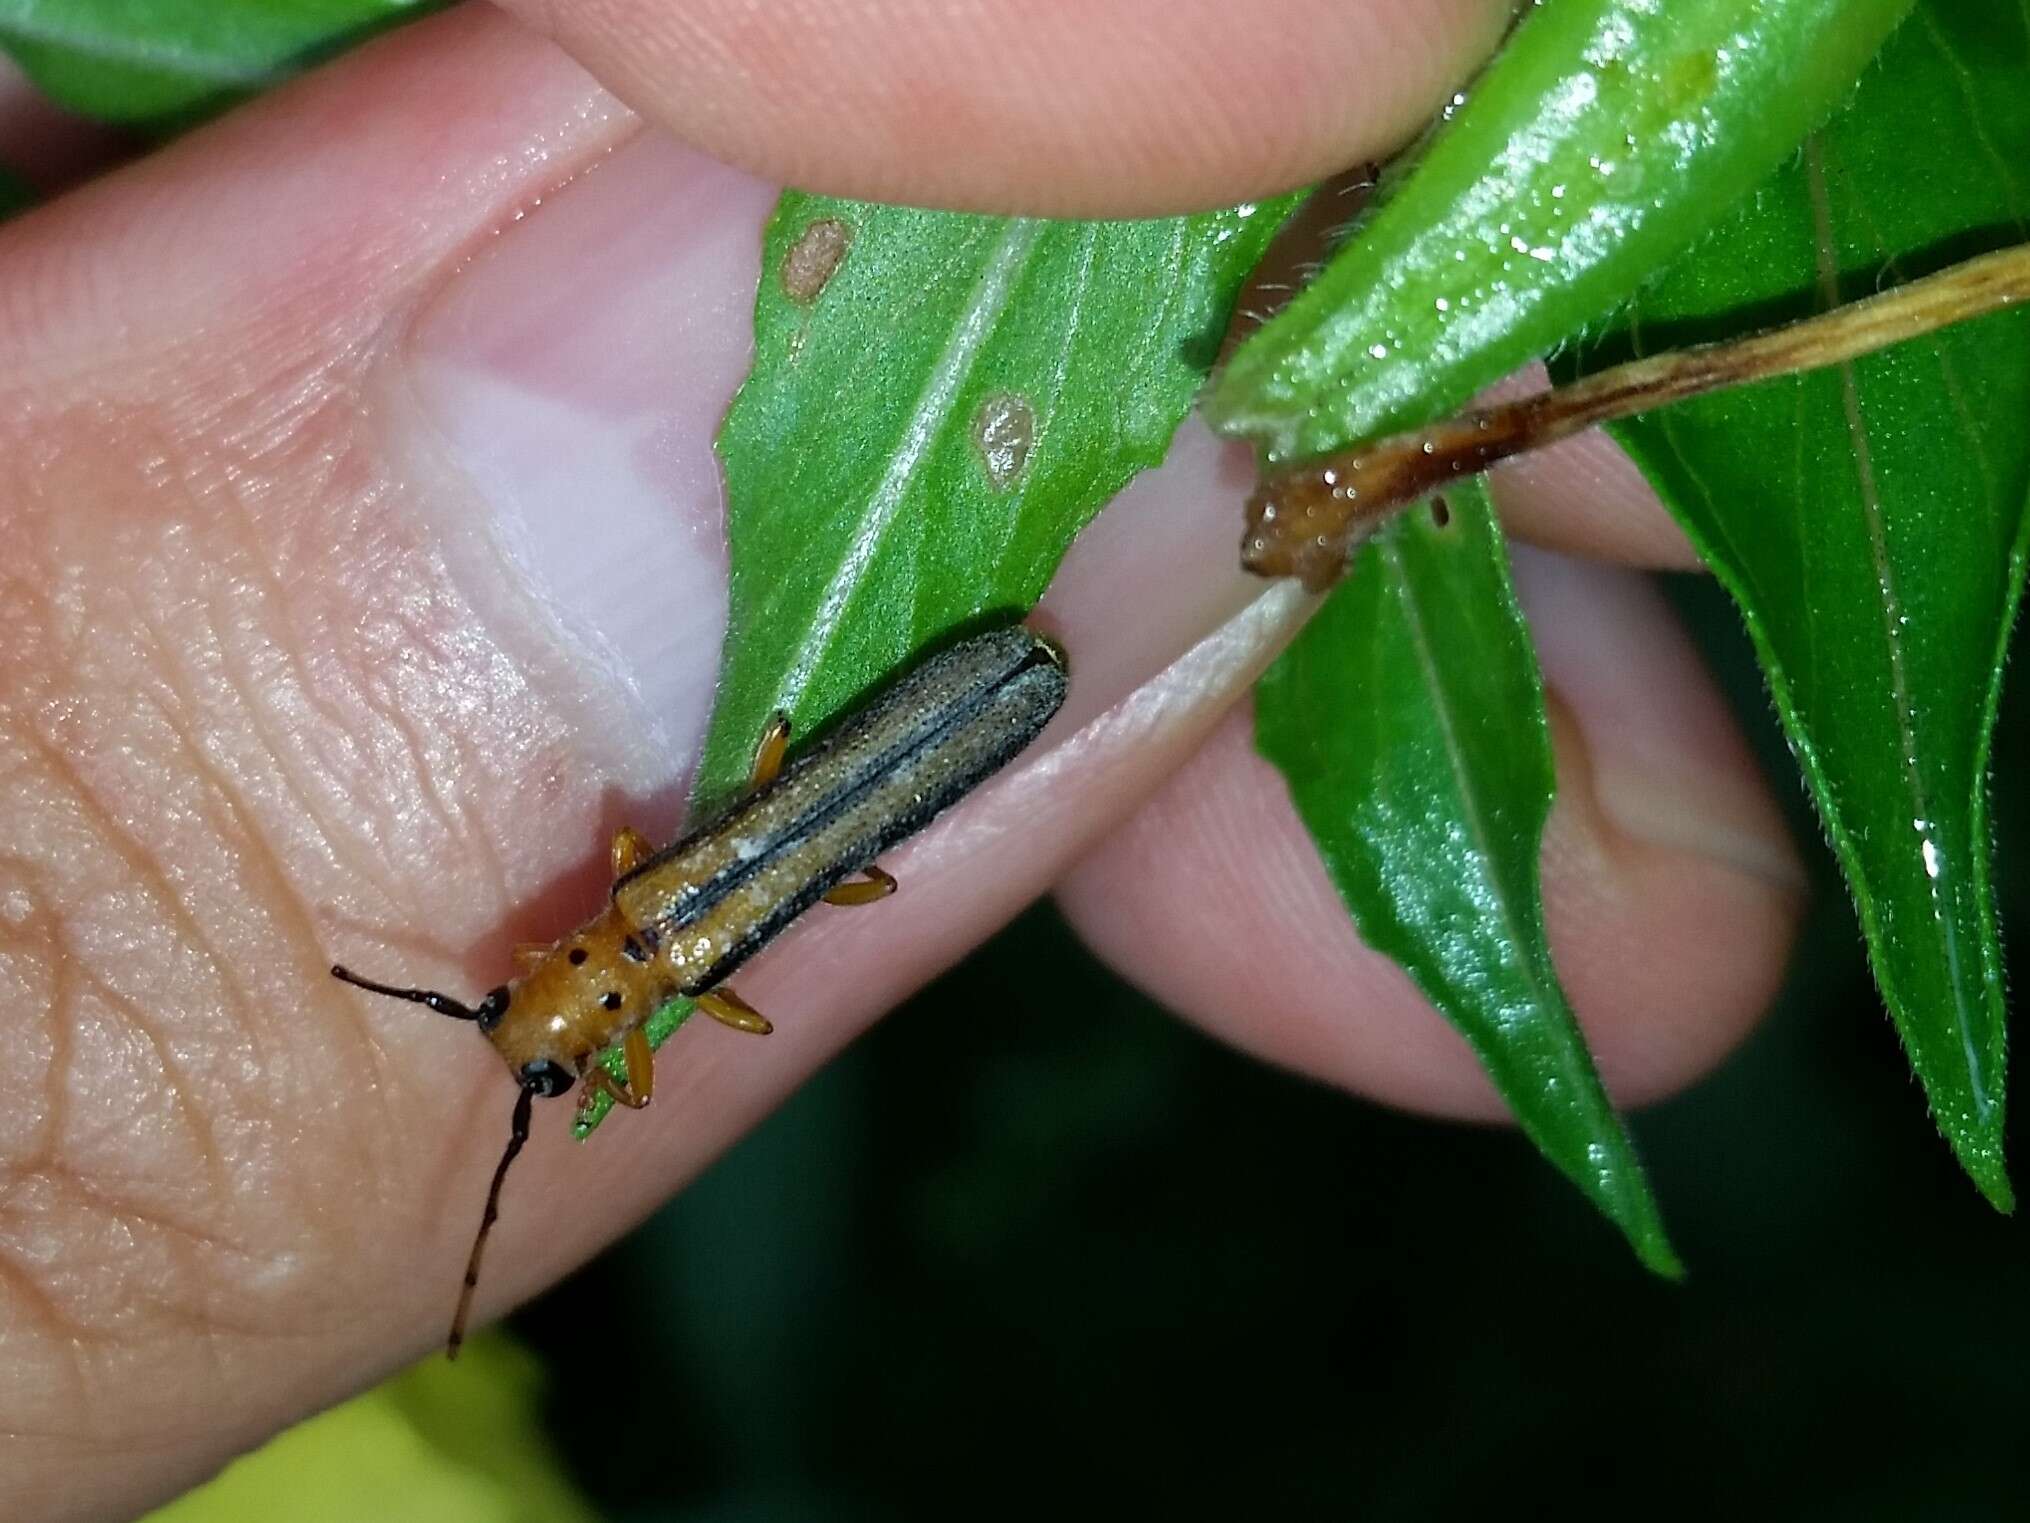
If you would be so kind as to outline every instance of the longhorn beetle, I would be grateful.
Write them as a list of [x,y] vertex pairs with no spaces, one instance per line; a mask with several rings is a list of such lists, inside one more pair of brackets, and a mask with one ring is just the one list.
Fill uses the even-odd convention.
[[[458,1353],[506,1174],[527,1140],[534,1099],[558,1096],[583,1079],[582,1106],[602,1092],[629,1109],[645,1107],[653,1094],[653,1060],[643,1023],[671,998],[688,995],[705,1014],[741,1031],[766,1034],[771,1023],[723,982],[816,901],[856,906],[885,898],[897,884],[873,859],[920,829],[1008,762],[1035,738],[1063,702],[1068,678],[1059,648],[1019,626],[970,638],[922,662],[785,766],[789,721],[776,713],[758,749],[748,792],[732,805],[659,853],[635,830],[622,828],[611,842],[611,902],[577,932],[553,945],[517,949],[521,974],[471,1007],[437,991],[382,985],[334,964],[331,974],[347,983],[475,1023],[509,1067],[519,1087],[507,1144],[491,1182],[448,1337],[447,1354]],[[598,1060],[618,1043],[627,1078],[619,1082]]]

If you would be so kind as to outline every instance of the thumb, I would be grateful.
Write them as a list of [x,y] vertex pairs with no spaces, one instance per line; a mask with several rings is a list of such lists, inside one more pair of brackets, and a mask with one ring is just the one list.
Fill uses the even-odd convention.
[[[498,1061],[466,1029],[332,982],[334,959],[389,979],[474,992],[502,981],[513,941],[568,931],[604,894],[604,837],[620,822],[671,830],[716,671],[724,595],[711,431],[745,360],[764,188],[649,136],[554,48],[480,7],[424,22],[0,230],[0,759],[0,975],[18,1086],[1,1124],[1,1463],[24,1516],[128,1515],[285,1424],[439,1343],[514,1092]],[[1043,617],[1073,651],[1075,691],[1053,739],[890,865],[903,889],[889,904],[800,926],[741,985],[779,1026],[766,1042],[701,1024],[668,1049],[656,1106],[577,1146],[557,1113],[540,1118],[488,1260],[483,1315],[556,1278],[642,1215],[873,1017],[1034,895],[1183,758],[1252,676],[1296,605],[1280,592],[1258,607],[1233,565],[1230,457],[1199,433],[1082,544]]]

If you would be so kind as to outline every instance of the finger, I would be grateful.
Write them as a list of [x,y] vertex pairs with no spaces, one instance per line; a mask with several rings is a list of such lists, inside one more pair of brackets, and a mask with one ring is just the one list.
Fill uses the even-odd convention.
[[556,39],[624,99],[692,145],[767,178],[840,195],[969,209],[1066,215],[1137,215],[1222,205],[1307,183],[1354,162],[1382,156],[1407,141],[1492,48],[1511,15],[1497,0],[1290,0],[1242,11],[1216,0],[1033,0],[1017,5],[882,0],[758,7],[740,0],[501,0],[505,8]]
[[[651,136],[550,46],[476,7],[420,24],[0,230],[0,770],[0,1009],[9,1013],[15,1101],[0,1114],[0,1449],[14,1506],[41,1518],[133,1513],[313,1406],[354,1389],[440,1341],[514,1091],[496,1057],[466,1027],[336,986],[329,963],[473,995],[504,977],[514,941],[554,937],[602,901],[604,840],[622,822],[672,829],[716,669],[724,589],[711,435],[747,357],[764,187]],[[552,1106],[511,1181],[480,1304],[493,1310],[555,1278],[661,1199],[877,1014],[1042,889],[1198,744],[1291,625],[1299,599],[1245,582],[1233,567],[1229,456],[1202,434],[1120,510],[1162,533],[1094,539],[1044,614],[1075,654],[1067,715],[1031,760],[890,865],[903,889],[880,910],[813,918],[740,984],[778,1023],[773,1038],[691,1028],[663,1058],[654,1109],[578,1148]],[[1121,600],[1163,610],[1141,625],[1121,618]]]
[[[1524,552],[1516,566],[1551,691],[1560,790],[1542,849],[1546,914],[1555,961],[1611,1091],[1622,1103],[1639,1103],[1683,1086],[1713,1065],[1736,1043],[1774,995],[1799,920],[1802,878],[1779,818],[1722,704],[1655,594],[1628,574]],[[1396,965],[1361,945],[1276,772],[1253,751],[1250,718],[1242,712],[1143,810],[1066,881],[1059,898],[1083,936],[1127,977],[1224,1038],[1278,1061],[1398,1105],[1453,1116],[1490,1118],[1504,1113],[1466,1044],[1435,1014]]]
[[479,14],[447,19],[0,227],[0,967],[13,1090],[0,1115],[0,1457],[12,1513],[54,1519],[133,1515],[317,1403],[365,1381],[400,1355],[381,1325],[431,1255],[471,1083],[329,996],[325,942],[363,924],[401,924],[412,948],[465,934],[439,894],[488,903],[537,868],[507,822],[546,803],[515,774],[533,753],[563,757],[561,721],[475,632],[431,554],[418,496],[391,470],[371,389],[391,318],[525,205],[632,130],[632,118],[550,50]]

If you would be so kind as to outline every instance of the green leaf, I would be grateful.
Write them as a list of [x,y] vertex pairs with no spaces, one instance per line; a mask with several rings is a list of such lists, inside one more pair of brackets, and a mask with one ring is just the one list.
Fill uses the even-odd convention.
[[[1982,319],[1824,373],[1762,385],[1634,420],[1616,431],[1742,609],[1780,713],[1852,890],[1879,985],[1940,1126],[1973,1180],[2002,1209],[2012,1200],[2003,1162],[2005,1024],[2003,968],[1991,887],[1986,769],[2008,633],[2023,584],[2030,470],[2030,312]],[[2030,229],[2030,24],[2022,10],[1942,0],[1923,6],[1891,43],[1851,106],[1704,246],[1643,295],[1624,334],[1583,358],[1588,366],[1804,314],[2026,236]]]
[[1561,0],[1536,7],[1423,153],[1385,187],[1377,209],[1314,284],[1239,350],[1213,388],[1206,410],[1217,426],[1251,437],[1276,460],[1318,455],[1439,417],[1506,373],[1610,313],[1657,267],[1686,249],[1823,122],[1903,15],[1911,0]]
[[371,33],[436,7],[425,0],[0,0],[0,44],[48,95],[71,109],[105,120],[152,125],[178,124],[263,90]]
[[[1139,471],[1160,462],[1217,349],[1237,290],[1291,201],[1189,217],[1127,222],[1057,222],[878,208],[791,192],[771,222],[756,320],[757,360],[722,429],[732,563],[728,657],[698,789],[707,797],[738,786],[769,714],[782,709],[806,732],[941,635],[997,611],[1026,609],[1041,593],[1076,531]],[[812,242],[845,252],[815,297],[783,272],[803,268]]]
[[[1077,531],[1140,470],[1159,463],[1214,358],[1240,285],[1297,198],[1192,216],[1123,222],[1010,219],[875,206],[790,191],[780,201],[768,229],[756,318],[756,360],[719,436],[728,481],[730,620],[718,698],[693,796],[710,803],[744,784],[759,735],[777,709],[807,735],[936,640],[972,623],[1019,614],[1035,603]],[[657,1045],[690,1011],[680,1000],[648,1023]]]
[[1434,509],[1414,508],[1372,539],[1305,632],[1262,680],[1257,691],[1257,746],[1287,779],[1293,801],[1367,945],[1395,960],[1470,1043],[1528,1136],[1626,1235],[1645,1265],[1666,1276],[1681,1272],[1629,1139],[1606,1096],[1552,965],[1542,917],[1539,846],[1554,794],[1553,756],[1535,654],[1511,587],[1502,540],[1484,484],[1474,479],[1448,493],[1445,523]]

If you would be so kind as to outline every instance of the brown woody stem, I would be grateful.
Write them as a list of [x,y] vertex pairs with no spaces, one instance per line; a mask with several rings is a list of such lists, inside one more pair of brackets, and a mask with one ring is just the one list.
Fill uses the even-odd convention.
[[1574,383],[1268,473],[1249,500],[1241,560],[1247,569],[1267,577],[1296,576],[1315,591],[1328,587],[1343,573],[1350,553],[1387,517],[1450,481],[1485,470],[1504,458],[1549,445],[1599,423],[1668,405],[1712,391],[1830,366],[2030,299],[2030,243],[1981,256],[1883,293],[1743,339],[1702,345],[1633,361]]

